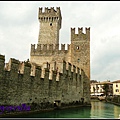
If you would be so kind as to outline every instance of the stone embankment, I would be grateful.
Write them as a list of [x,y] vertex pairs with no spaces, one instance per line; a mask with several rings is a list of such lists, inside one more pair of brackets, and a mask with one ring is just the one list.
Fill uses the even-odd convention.
[[107,102],[120,106],[120,96],[116,95],[117,96],[107,96],[106,98],[106,102]]

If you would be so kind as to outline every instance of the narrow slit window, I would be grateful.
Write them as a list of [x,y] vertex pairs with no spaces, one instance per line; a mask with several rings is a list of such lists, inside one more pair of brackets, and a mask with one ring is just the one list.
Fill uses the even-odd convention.
[[80,59],[78,57],[78,62],[80,62]]

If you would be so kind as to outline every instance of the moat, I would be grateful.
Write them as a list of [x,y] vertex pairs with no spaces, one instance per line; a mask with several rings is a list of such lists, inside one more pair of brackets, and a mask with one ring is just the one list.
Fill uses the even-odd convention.
[[57,110],[47,112],[37,113],[26,115],[21,115],[16,117],[19,118],[118,118],[120,113],[120,106],[119,106],[112,104],[104,102],[98,101],[92,101],[91,103],[91,107],[87,107],[73,108],[70,109],[69,107],[69,109]]

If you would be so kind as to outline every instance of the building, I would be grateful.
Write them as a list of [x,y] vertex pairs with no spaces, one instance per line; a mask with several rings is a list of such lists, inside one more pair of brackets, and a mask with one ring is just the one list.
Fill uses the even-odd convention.
[[90,105],[90,28],[86,28],[86,33],[83,33],[83,28],[78,28],[78,34],[75,33],[75,28],[71,28],[71,44],[69,44],[67,50],[65,50],[65,44],[61,44],[61,50],[59,50],[59,31],[62,25],[62,18],[61,11],[59,7],[56,8],[56,11],[52,6],[49,10],[47,7],[43,13],[42,8],[39,8],[38,18],[40,23],[40,29],[37,46],[32,44],[31,47],[30,57],[30,61],[21,61],[11,58],[8,63],[5,64],[5,56],[0,55],[0,85],[1,83],[0,92],[0,105],[19,105],[25,103],[31,106],[31,110],[37,110],[50,109],[56,106],[61,107],[80,105]]
[[[86,76],[89,81],[85,83],[88,87],[86,88],[89,90],[84,89],[84,87],[81,87],[87,92],[84,92],[84,96],[88,96],[90,92],[89,93],[90,87],[90,28],[85,28],[86,33],[83,33],[83,28],[78,28],[78,34],[76,34],[75,29],[76,28],[71,28],[71,44],[67,44],[67,50],[65,50],[65,44],[61,44],[60,46],[59,39],[59,32],[61,28],[62,24],[62,17],[60,7],[56,7],[56,11],[53,6],[50,9],[47,7],[46,6],[43,12],[43,8],[39,8],[38,17],[40,24],[39,35],[38,39],[38,43],[37,45],[33,44],[31,44],[30,61],[30,63],[39,65],[44,67],[44,63],[48,62],[50,65],[50,69],[52,69],[51,67],[53,62],[56,62],[56,68],[58,72],[62,72],[63,70],[62,66],[61,68],[62,62],[63,61],[67,61],[65,62],[72,64],[70,65],[74,65],[80,69],[82,69],[85,73]],[[61,47],[61,49],[58,48]]]
[[[59,32],[61,28],[62,24],[62,18],[61,11],[59,7],[56,8],[56,11],[52,6],[49,10],[47,7],[43,13],[42,8],[39,8],[38,18],[40,23],[39,36],[37,45],[33,44],[31,44],[30,62],[35,63],[39,65],[41,65],[45,62],[51,63],[53,61],[59,61],[63,60],[72,64],[84,70],[88,78],[90,79],[90,28],[85,28],[86,33],[83,33],[83,28],[78,28],[78,34],[76,34],[75,29],[76,28],[71,28],[71,44],[67,44],[67,50],[65,50],[65,44],[59,44]],[[61,47],[61,50],[59,50],[59,47]]]
[[113,95],[120,95],[120,80],[116,80],[112,82],[113,84]]
[[104,86],[105,84],[108,85],[108,91],[107,89],[108,93],[106,94],[111,95],[113,94],[113,86],[112,82],[108,81],[104,81],[102,82],[98,82],[94,83],[96,82],[92,83],[91,84],[91,94],[94,95],[101,95],[105,93]]

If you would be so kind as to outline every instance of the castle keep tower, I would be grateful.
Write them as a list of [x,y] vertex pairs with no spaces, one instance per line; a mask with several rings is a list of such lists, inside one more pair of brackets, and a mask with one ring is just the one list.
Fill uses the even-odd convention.
[[59,50],[59,31],[61,28],[61,24],[62,19],[60,7],[57,7],[55,11],[54,7],[51,7],[49,10],[47,7],[43,13],[42,8],[39,8],[38,19],[39,17],[40,27],[38,41],[37,47],[35,47],[35,44],[33,44],[31,45],[30,62],[35,63],[41,65],[45,62],[48,62],[61,60],[65,60],[70,56],[67,56],[68,51],[66,50],[65,49],[65,44],[61,44],[61,50]]
[[59,7],[57,7],[55,11],[54,7],[49,8],[51,9],[45,8],[45,10],[46,11],[42,12],[42,8],[39,8],[38,18],[40,23],[40,27],[39,34],[38,44],[59,44],[59,31],[61,28],[61,23],[62,19],[61,12]]

